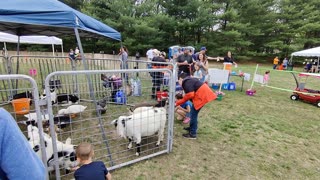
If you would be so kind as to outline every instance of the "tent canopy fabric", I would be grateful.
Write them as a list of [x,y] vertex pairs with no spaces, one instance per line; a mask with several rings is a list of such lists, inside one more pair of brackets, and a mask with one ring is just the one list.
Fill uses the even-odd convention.
[[58,36],[74,34],[74,28],[78,28],[81,37],[99,37],[104,36],[119,41],[121,40],[121,36],[119,32],[95,19],[69,7],[61,2],[57,0],[10,0],[1,2],[0,11],[0,31],[6,32],[20,36],[29,35],[43,35]]
[[[52,36],[20,36],[20,43],[25,44],[39,44],[62,45],[62,39]],[[18,36],[2,32],[0,32],[0,42],[17,43],[18,43]]]
[[296,56],[311,57],[320,57],[320,47],[317,47],[313,48],[300,51],[295,52],[290,55],[292,56]]

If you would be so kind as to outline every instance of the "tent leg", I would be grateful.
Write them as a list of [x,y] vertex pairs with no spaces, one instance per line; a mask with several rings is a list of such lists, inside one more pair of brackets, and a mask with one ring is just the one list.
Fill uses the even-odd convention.
[[[102,135],[102,137],[105,143],[107,148],[108,154],[109,160],[110,158],[111,166],[115,165],[114,164],[112,158],[112,157],[108,143],[108,141],[106,136],[105,131],[103,124],[102,117],[101,119],[101,114],[97,106],[97,105],[92,84],[89,74],[86,74],[88,81],[91,100],[94,102],[94,107],[95,105],[97,115],[99,122]],[[81,42],[78,30],[77,28],[74,28],[75,33],[77,41],[81,56],[82,62],[84,66],[85,70],[89,70],[88,67],[88,65],[85,58]]]

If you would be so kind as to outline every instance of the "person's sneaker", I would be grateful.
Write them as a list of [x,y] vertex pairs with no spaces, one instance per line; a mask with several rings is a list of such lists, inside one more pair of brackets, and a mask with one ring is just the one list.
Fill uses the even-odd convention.
[[188,124],[190,121],[190,117],[185,117],[183,122],[184,124]]
[[184,127],[183,129],[187,131],[190,131],[190,127]]
[[182,135],[182,136],[189,139],[196,139],[196,135],[192,135],[189,133],[185,134]]

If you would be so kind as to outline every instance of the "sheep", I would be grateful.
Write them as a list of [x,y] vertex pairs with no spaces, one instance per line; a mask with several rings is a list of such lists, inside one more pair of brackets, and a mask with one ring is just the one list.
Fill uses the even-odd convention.
[[61,109],[58,111],[58,115],[64,115],[71,114],[75,114],[83,112],[87,107],[88,106],[76,105],[72,105],[70,106],[66,109]]
[[158,138],[156,146],[159,146],[161,141],[163,141],[164,135],[163,135],[167,118],[166,112],[166,108],[151,108],[147,107],[144,111],[133,112],[133,114],[128,116],[121,116],[117,119],[114,120],[110,123],[115,125],[117,133],[120,137],[129,139],[128,149],[132,149],[132,140],[136,143],[137,148],[136,155],[139,156],[140,154],[141,139],[146,136],[150,136],[158,132]]
[[[75,146],[71,144],[71,139],[69,138],[68,137],[65,143],[63,143],[57,140],[56,141],[57,146],[58,154],[59,165],[63,166],[64,168],[67,172],[71,170],[73,168],[77,166],[76,158],[75,153]],[[30,125],[27,126],[28,134],[29,143],[31,147],[35,151],[39,158],[41,158],[40,139],[39,131],[37,127]],[[54,158],[53,152],[52,139],[48,134],[44,133],[43,133],[47,158],[48,171],[50,172],[54,170],[54,166],[53,162]]]

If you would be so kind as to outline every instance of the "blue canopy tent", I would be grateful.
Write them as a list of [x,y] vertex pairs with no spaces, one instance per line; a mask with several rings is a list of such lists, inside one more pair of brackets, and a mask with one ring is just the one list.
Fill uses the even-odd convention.
[[81,30],[80,33],[81,37],[92,37],[105,36],[119,41],[121,40],[121,36],[119,32],[95,19],[80,12],[56,0],[11,0],[9,1],[5,1],[1,3],[0,12],[0,31],[2,31],[20,36],[23,35],[47,35],[56,36],[70,34],[74,34],[74,28]]
[[[103,37],[107,37],[121,42],[121,36],[119,32],[93,18],[73,9],[70,7],[57,0],[10,0],[1,2],[0,11],[0,31],[20,36],[33,35],[59,36],[66,35],[76,35],[77,42],[85,69],[88,69],[81,42],[80,37],[92,37],[96,38]],[[90,92],[90,96],[95,103],[95,98],[93,93],[93,89],[89,75],[87,76]],[[17,50],[19,56],[19,44],[20,38],[18,38],[18,45]],[[100,114],[97,109],[97,114],[101,123]],[[56,170],[56,176],[59,177],[60,173]],[[58,158],[55,154],[54,158],[57,163]],[[104,139],[107,140],[103,131],[103,133]],[[57,170],[60,166],[56,164]],[[49,107],[48,111],[53,111]],[[40,145],[44,145],[43,140]],[[107,141],[105,141],[107,146],[108,147]],[[48,113],[52,115],[52,112]],[[43,160],[45,160],[43,155]]]
[[[47,35],[54,36],[75,34],[76,36],[81,55],[83,57],[83,51],[80,39],[80,37],[99,37],[104,36],[116,40],[121,41],[121,36],[119,32],[95,19],[80,12],[56,0],[11,0],[2,2],[0,9],[0,31],[20,36],[25,35]],[[85,59],[85,58],[83,59],[86,70],[87,69]],[[19,42],[18,44],[18,53],[19,51]]]

